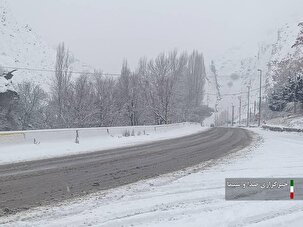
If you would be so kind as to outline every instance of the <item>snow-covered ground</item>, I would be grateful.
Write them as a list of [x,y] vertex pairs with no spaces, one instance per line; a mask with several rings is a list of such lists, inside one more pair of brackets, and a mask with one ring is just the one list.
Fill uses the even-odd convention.
[[[201,125],[197,123],[180,123],[178,124],[162,125],[136,126],[132,127],[128,126],[122,127],[110,127],[82,129],[69,129],[47,130],[24,131],[12,132],[0,132],[0,164],[49,158],[69,155],[103,150],[113,148],[128,146],[173,138],[180,137],[199,132],[208,129],[205,127],[201,127]],[[79,140],[79,144],[75,143],[76,135],[76,130],[78,130]],[[130,134],[128,137],[122,136],[127,130]]]
[[88,196],[78,200],[70,201],[59,205],[38,208],[0,219],[0,225],[5,226],[115,226],[291,226],[303,226],[303,209],[301,201],[224,201],[224,181],[226,177],[301,177],[303,172],[303,134],[271,132],[258,129],[252,130],[259,134],[251,147],[233,154],[218,161],[205,163],[201,165],[154,179],[144,181]]
[[298,128],[302,129],[303,127],[303,116],[297,115],[289,115],[291,116],[280,117],[274,118],[270,120],[267,121],[267,125],[274,126],[289,127],[294,128]]

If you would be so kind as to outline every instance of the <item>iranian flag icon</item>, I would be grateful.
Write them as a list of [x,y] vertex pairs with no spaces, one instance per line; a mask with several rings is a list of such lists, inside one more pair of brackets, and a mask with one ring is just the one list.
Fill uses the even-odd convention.
[[294,199],[294,180],[290,180],[290,199]]

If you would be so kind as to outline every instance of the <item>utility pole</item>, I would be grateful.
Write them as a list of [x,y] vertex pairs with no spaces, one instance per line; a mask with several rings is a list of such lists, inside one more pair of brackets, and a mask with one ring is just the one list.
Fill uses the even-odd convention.
[[235,108],[234,104],[232,104],[231,109],[231,126],[234,126],[234,122],[235,112]]
[[297,94],[298,86],[297,75],[295,75],[295,81],[296,87],[295,85],[296,88],[294,90],[294,114],[296,114],[297,110]]
[[250,111],[250,86],[247,86],[248,90],[248,93],[247,100],[248,98],[247,103],[247,120],[246,124],[247,128],[249,125]]
[[241,96],[238,97],[239,101],[239,127],[241,124]]
[[254,105],[253,114],[253,122],[257,121],[256,120],[256,103],[257,105],[256,101],[254,101]]
[[226,123],[228,127],[229,122],[228,124],[229,120],[229,108],[227,108],[226,113]]
[[261,95],[262,81],[262,70],[260,69],[257,70],[260,72],[260,80],[259,95],[259,111],[258,124],[259,128],[261,125],[261,97],[262,93]]

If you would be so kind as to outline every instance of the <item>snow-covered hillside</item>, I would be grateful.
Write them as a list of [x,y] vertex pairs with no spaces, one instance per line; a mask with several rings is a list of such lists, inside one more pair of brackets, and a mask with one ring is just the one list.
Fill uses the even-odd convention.
[[239,103],[239,99],[241,96],[242,106],[242,120],[247,110],[247,96],[248,86],[250,86],[250,108],[254,110],[254,101],[258,102],[259,92],[259,74],[258,69],[263,70],[262,85],[262,92],[264,95],[273,84],[272,77],[273,77],[275,68],[278,62],[285,58],[293,58],[303,51],[297,48],[292,48],[292,46],[295,42],[299,32],[298,22],[292,22],[283,25],[275,32],[268,35],[267,39],[262,41],[255,48],[248,47],[248,45],[243,44],[231,49],[213,61],[216,68],[219,86],[222,99],[219,103],[218,110],[220,112],[228,110],[230,115],[232,104],[236,107],[236,112],[238,112]]
[[[56,50],[50,47],[39,35],[35,33],[29,25],[23,24],[16,20],[13,13],[10,9],[8,0],[0,0],[0,65],[7,71],[17,68],[22,68],[52,70],[54,69]],[[53,72],[48,72],[33,70],[20,69],[14,73],[15,77],[13,79],[15,83],[25,80],[30,80],[39,84],[46,88],[48,87],[50,79],[53,75]],[[73,70],[83,70],[90,69],[89,67],[77,61],[73,65]]]

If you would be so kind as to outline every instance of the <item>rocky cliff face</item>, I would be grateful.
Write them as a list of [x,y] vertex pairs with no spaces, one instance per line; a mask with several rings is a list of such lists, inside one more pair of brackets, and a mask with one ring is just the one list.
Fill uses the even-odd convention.
[[17,109],[19,108],[15,108],[18,106],[18,97],[17,93],[12,91],[9,91],[4,93],[0,93],[0,131],[20,130],[21,129],[21,125],[18,116]]
[[18,116],[18,96],[17,92],[13,89],[13,85],[11,79],[6,78],[7,74],[2,73],[0,76],[0,131],[18,130],[21,129],[21,125]]

